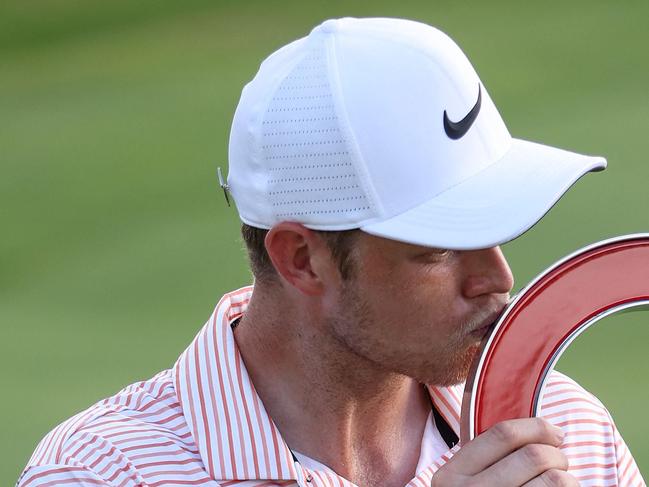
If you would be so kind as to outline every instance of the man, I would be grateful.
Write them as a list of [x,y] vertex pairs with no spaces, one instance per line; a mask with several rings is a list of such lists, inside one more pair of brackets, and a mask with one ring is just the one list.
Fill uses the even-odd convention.
[[127,388],[60,425],[41,442],[19,482],[22,487],[63,485],[380,486],[442,486],[645,485],[606,408],[572,381],[555,373],[543,395],[542,418],[503,422],[460,448],[456,441],[462,384],[481,338],[507,302],[514,281],[498,246],[530,228],[581,175],[605,167],[605,161],[511,138],[485,88],[463,53],[447,36],[427,25],[396,19],[329,20],[269,57],[243,92],[232,126],[228,189],[236,200],[256,285],[224,296],[209,321],[171,370]]

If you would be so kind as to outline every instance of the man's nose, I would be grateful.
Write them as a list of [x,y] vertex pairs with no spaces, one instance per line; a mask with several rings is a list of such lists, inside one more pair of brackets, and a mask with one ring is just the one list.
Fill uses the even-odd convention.
[[492,248],[463,252],[462,256],[465,272],[465,277],[463,281],[462,290],[464,296],[471,298],[486,294],[506,294],[510,292],[514,283],[512,272],[499,246]]

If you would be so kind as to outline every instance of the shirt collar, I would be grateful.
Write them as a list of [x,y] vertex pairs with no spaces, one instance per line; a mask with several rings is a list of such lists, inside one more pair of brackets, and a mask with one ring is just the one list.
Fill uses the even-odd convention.
[[[211,317],[192,342],[179,358],[173,369],[174,382],[183,414],[199,450],[200,455],[207,471],[214,480],[296,480],[306,478],[309,474],[294,460],[291,452],[265,408],[254,388],[235,342],[230,324],[245,312],[252,293],[252,287],[245,287],[227,294],[220,300]],[[459,435],[462,386],[444,387],[429,386],[429,390],[433,403],[452,429]]]

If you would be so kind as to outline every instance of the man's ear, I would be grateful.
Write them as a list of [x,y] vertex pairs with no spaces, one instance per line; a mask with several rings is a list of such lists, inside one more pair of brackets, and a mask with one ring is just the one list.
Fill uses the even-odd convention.
[[272,227],[268,232],[265,239],[266,250],[278,274],[294,287],[304,294],[314,296],[322,293],[324,288],[322,278],[323,268],[322,264],[323,260],[329,252],[321,238],[311,230],[298,223],[292,222],[282,222]]

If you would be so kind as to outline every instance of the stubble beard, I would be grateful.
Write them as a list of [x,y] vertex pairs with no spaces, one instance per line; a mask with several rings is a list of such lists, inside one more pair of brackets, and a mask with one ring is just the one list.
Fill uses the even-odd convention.
[[473,322],[464,323],[456,328],[457,332],[443,343],[432,344],[430,351],[410,350],[407,344],[386,343],[386,341],[372,332],[374,327],[370,306],[357,291],[352,279],[341,288],[339,312],[330,318],[330,328],[340,342],[357,356],[388,372],[396,373],[410,377],[423,384],[439,386],[449,386],[461,383],[467,379],[474,358],[480,349],[480,345],[467,339],[469,332],[474,329]]

